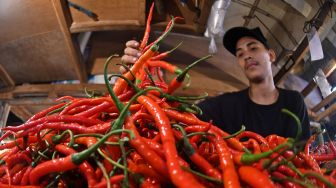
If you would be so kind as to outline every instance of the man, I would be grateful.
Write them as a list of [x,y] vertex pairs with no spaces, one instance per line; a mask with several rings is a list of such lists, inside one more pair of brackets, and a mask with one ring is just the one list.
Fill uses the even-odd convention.
[[[238,131],[243,124],[247,130],[259,133],[263,136],[274,134],[286,137],[295,137],[297,130],[296,122],[288,115],[281,112],[281,108],[286,108],[298,116],[302,125],[302,140],[308,139],[310,135],[308,115],[307,110],[302,97],[299,92],[278,88],[274,85],[271,64],[275,61],[276,57],[275,52],[269,48],[267,41],[259,28],[250,29],[243,27],[234,27],[226,32],[223,38],[224,47],[231,53],[236,56],[239,65],[249,81],[249,87],[241,91],[223,94],[216,97],[207,99],[197,105],[202,109],[203,114],[200,118],[206,121],[212,120],[214,124],[230,134]],[[125,54],[121,59],[126,62],[134,62],[139,55],[140,55],[136,49],[137,45],[136,41],[129,41],[126,45]]]

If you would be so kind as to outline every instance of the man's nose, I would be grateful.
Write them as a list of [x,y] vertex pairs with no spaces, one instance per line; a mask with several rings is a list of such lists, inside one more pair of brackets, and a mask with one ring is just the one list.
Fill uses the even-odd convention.
[[244,57],[245,62],[246,61],[250,59],[252,59],[252,56],[251,58],[250,54],[246,53]]

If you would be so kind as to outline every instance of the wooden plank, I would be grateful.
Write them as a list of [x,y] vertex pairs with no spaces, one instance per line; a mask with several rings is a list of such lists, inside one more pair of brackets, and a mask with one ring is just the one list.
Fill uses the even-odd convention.
[[26,109],[28,108],[24,108],[26,107],[21,105],[19,106],[11,106],[11,112],[13,113],[19,118],[24,121],[27,121],[33,114],[28,110]]
[[118,25],[123,26],[145,26],[146,9],[146,0],[114,0],[113,2],[110,0],[101,0],[97,1],[85,0],[71,0],[72,3],[81,7],[93,13],[98,16],[96,20],[83,13],[79,11],[73,7],[70,8],[70,12],[73,19],[73,23],[71,25],[71,32],[91,31],[104,30],[109,28],[109,27]]
[[124,30],[128,29],[135,28],[142,26],[142,25],[139,21],[131,20],[112,20],[110,21],[105,21],[89,22],[77,23],[73,23],[70,28],[70,32],[73,33],[85,32],[90,31],[94,31],[113,30]]
[[6,87],[15,86],[15,82],[13,80],[1,64],[0,65],[0,79],[3,83],[4,81],[4,83]]
[[[326,67],[323,68],[323,73],[324,73],[326,77],[328,77],[332,74],[336,67],[336,61],[335,59],[331,59],[333,60],[330,60]],[[301,92],[301,94],[305,97],[312,91],[317,87],[317,85],[314,80],[313,78],[308,84]]]
[[72,19],[70,13],[68,5],[65,0],[51,0],[52,4],[54,8],[59,25],[63,34],[65,38],[65,40],[69,53],[69,54],[73,68],[74,67],[77,78],[79,79],[81,83],[83,83],[87,82],[87,75],[85,66],[83,58],[80,51],[79,45],[76,40],[75,36],[71,35],[69,28],[72,23]]
[[322,108],[326,106],[326,105],[331,103],[336,97],[336,93],[335,91],[333,92],[325,98],[319,103],[311,109],[313,112],[317,112],[318,111]]
[[50,32],[40,33],[36,35],[19,39],[0,45],[0,64],[6,71],[16,84],[49,82],[59,80],[76,80],[75,69],[69,62],[70,60],[66,46],[65,40],[63,34],[59,31],[55,30]]
[[58,97],[67,95],[74,96],[82,97],[85,96],[85,87],[89,90],[98,90],[104,92],[106,92],[106,86],[103,84],[44,84],[32,85],[29,84],[25,85],[17,86],[10,91],[7,91],[0,93],[0,100],[8,100],[20,98],[31,97],[47,97],[51,96]]
[[336,110],[336,103],[334,103],[334,104],[322,112],[318,114],[317,115],[316,119],[314,120],[318,122],[323,119],[334,114]]
[[4,44],[8,42],[26,37],[32,36],[41,33],[48,32],[56,30],[60,30],[57,24],[57,20],[53,12],[53,9],[49,1],[41,0],[1,0],[0,5],[1,9],[0,14],[1,21],[0,22],[0,44]]
[[10,110],[10,104],[9,106],[6,102],[0,101],[0,128],[1,128],[5,127],[8,117]]

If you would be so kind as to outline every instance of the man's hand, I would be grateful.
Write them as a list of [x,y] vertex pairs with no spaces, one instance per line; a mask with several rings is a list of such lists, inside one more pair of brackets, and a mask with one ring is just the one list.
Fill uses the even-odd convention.
[[[139,42],[138,42],[134,40],[129,40],[131,41],[126,42],[126,48],[124,50],[124,54],[121,59],[122,62],[127,65],[132,66],[140,56],[141,54],[139,50],[138,51],[139,44],[140,46]],[[119,70],[121,73],[125,73],[126,71],[126,69],[122,66],[120,66]]]
[[126,64],[134,64],[136,60],[140,57],[141,54],[139,50],[138,51],[139,44],[140,46],[139,42],[138,42],[134,40],[131,40],[126,43],[126,48],[124,50],[124,54],[121,59],[122,62]]

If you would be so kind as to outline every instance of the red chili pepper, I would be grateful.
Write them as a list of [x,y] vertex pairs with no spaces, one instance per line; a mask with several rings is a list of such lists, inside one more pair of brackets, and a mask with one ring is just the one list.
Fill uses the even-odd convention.
[[[288,150],[285,151],[281,154],[287,159],[292,159],[292,161],[296,167],[300,168],[304,166],[305,161],[303,159],[296,155],[294,156],[294,154],[292,151]],[[294,157],[293,159],[293,155]]]
[[263,173],[257,169],[251,166],[240,166],[238,170],[240,177],[240,178],[250,186],[255,187],[271,188],[275,187],[275,186],[268,176],[267,176]]
[[171,129],[170,122],[168,118],[165,114],[163,110],[153,100],[148,97],[144,96],[139,96],[137,100],[139,103],[143,105],[154,118],[156,124],[159,129],[160,134],[162,143],[164,149],[168,167],[169,173],[173,183],[180,187],[192,186],[190,187],[203,187],[192,175],[182,170],[177,159],[178,158],[178,154],[176,150],[175,144],[175,140]]
[[111,103],[113,102],[108,102],[106,101],[85,111],[75,115],[75,116],[88,117],[89,117],[97,113],[101,112],[106,109],[107,109],[115,104]]
[[216,169],[206,160],[194,150],[196,149],[192,147],[187,137],[186,138],[186,134],[182,127],[178,126],[181,132],[181,133],[175,130],[174,129],[174,134],[177,138],[179,140],[183,140],[184,148],[184,150],[187,155],[190,159],[197,167],[201,169],[201,171],[210,176],[217,179],[221,180],[222,178],[220,172]]
[[143,38],[139,47],[140,50],[143,50],[147,44],[149,38],[150,30],[150,26],[152,18],[154,5],[154,2],[153,2],[150,9],[147,19],[145,32]]
[[194,66],[200,62],[209,58],[213,56],[212,55],[208,55],[208,56],[203,57],[200,59],[187,66],[182,72],[183,73],[178,74],[170,83],[168,87],[168,89],[167,93],[170,94],[172,93],[179,88],[182,84],[186,76],[188,71]]
[[133,173],[138,173],[142,175],[147,177],[151,177],[156,179],[160,181],[161,183],[166,184],[168,183],[167,179],[163,177],[159,174],[150,166],[144,163],[140,164],[136,164],[132,161],[131,160],[127,160],[128,162],[128,166],[129,170]]
[[[124,178],[124,175],[114,175],[116,176],[112,176],[110,179],[111,186],[113,184],[117,184],[121,182]],[[103,180],[99,183],[94,186],[97,188],[105,188],[107,187],[107,183],[104,177]]]
[[[240,151],[245,151],[248,149],[235,137],[231,137],[233,138],[226,139],[226,140],[230,146],[231,146],[237,150]],[[216,126],[212,125],[210,130],[214,132],[215,132],[223,137],[227,137],[231,135],[227,133]]]
[[149,61],[147,62],[149,66],[158,67],[162,68],[173,74],[178,74],[182,73],[182,69],[181,69],[176,66],[165,61]]
[[270,149],[270,148],[272,149],[276,147],[278,145],[282,143],[286,142],[286,138],[273,134],[271,135],[269,135],[265,138],[268,144],[266,148],[265,147],[261,150],[264,151],[266,151]]
[[[283,180],[283,182],[282,182],[285,187],[288,188],[303,188],[303,187],[299,185],[294,183],[295,182],[291,182],[287,180]],[[280,172],[274,171],[273,173],[272,171],[272,176],[273,176],[281,180],[286,178],[286,176]]]
[[37,126],[27,130],[19,133],[18,136],[21,137],[25,136],[31,133],[35,133],[39,130],[44,129],[66,130],[70,130],[76,133],[86,134],[89,133],[105,133],[110,127],[110,123],[98,124],[94,126],[86,127],[80,125],[76,123],[70,123],[66,124],[58,122],[59,123],[47,123],[41,124]]
[[94,98],[76,99],[68,106],[61,111],[59,115],[66,115],[71,110],[79,107],[85,105],[93,106],[98,105],[102,103],[108,101],[106,102],[111,102],[111,99],[108,97],[102,97],[98,98]]
[[[140,57],[134,64],[131,68],[132,69],[123,75],[129,80],[133,80],[133,75],[132,77],[131,71],[133,74],[137,74],[139,71],[148,60],[155,55],[158,49],[158,45],[157,45],[162,39],[166,37],[169,32],[174,24],[174,19],[172,19],[172,24],[170,25],[168,30],[154,42],[154,44],[150,46],[147,47],[150,49],[146,49],[146,48],[143,50],[144,52]],[[113,88],[113,92],[117,95],[121,94],[124,89],[126,88],[127,84],[127,82],[123,79],[119,78],[115,83]]]
[[235,137],[238,139],[240,139],[245,137],[252,138],[253,138],[259,142],[260,144],[264,144],[264,145],[268,146],[268,144],[265,138],[258,134],[254,132],[248,131],[244,131]]
[[61,103],[50,107],[46,109],[41,111],[42,112],[37,113],[27,120],[27,122],[33,121],[41,118],[45,116],[49,113],[55,110],[64,106],[65,105],[66,105],[65,103]]
[[167,178],[169,177],[167,167],[163,159],[159,156],[152,150],[151,150],[149,146],[144,142],[136,129],[135,125],[133,123],[132,117],[127,117],[126,120],[125,124],[125,128],[128,129],[132,130],[135,136],[136,137],[130,140],[130,145],[135,148],[136,151],[157,171],[163,176]]
[[311,154],[310,153],[310,152],[309,148],[312,143],[313,142],[314,142],[316,138],[316,134],[312,134],[314,135],[311,135],[309,139],[307,141],[304,149],[304,153],[307,155]]
[[336,159],[336,154],[311,154],[310,157],[311,155],[313,159],[319,162],[331,161]]
[[240,186],[238,175],[233,162],[232,157],[227,145],[226,144],[222,137],[215,132],[213,132],[211,128],[209,133],[213,133],[217,136],[208,136],[208,138],[215,146],[219,156],[220,167],[222,171],[222,175],[224,186],[225,187],[230,187],[235,188]]
[[28,163],[29,165],[32,161],[31,159],[28,155],[28,152],[26,151],[22,151],[24,152],[20,152],[10,156],[5,160],[7,167],[10,168],[14,165],[20,162],[24,161]]
[[[150,61],[157,61],[167,57],[183,43],[181,41],[177,46],[170,50],[159,54],[151,58]],[[156,66],[151,65],[151,66],[156,67]],[[172,71],[171,73],[173,73]]]
[[164,35],[169,32],[172,27],[173,26],[175,21],[179,19],[184,19],[181,17],[175,17],[171,19],[167,25],[165,29],[165,31],[160,37],[150,44],[145,47],[143,51],[147,51],[149,49],[157,43],[160,42],[161,39],[165,37]]
[[25,167],[20,170],[20,171],[13,175],[12,182],[13,185],[19,185],[21,181],[21,178],[22,180],[24,174],[28,167]]
[[[80,171],[86,179],[89,187],[94,187],[97,182],[94,171],[93,167],[88,163],[90,162],[85,161],[79,165],[79,169]],[[75,153],[77,152],[73,149],[61,144],[59,144],[55,146],[55,150],[61,153],[66,155],[70,155]]]
[[66,115],[62,116],[58,115],[52,115],[54,116],[49,116],[41,118],[37,120],[22,124],[23,125],[13,127],[11,126],[5,127],[1,129],[4,130],[8,130],[17,132],[21,130],[26,130],[38,125],[41,124],[48,122],[48,123],[53,122],[75,123],[77,123],[90,126],[93,125],[100,124],[98,123],[103,123],[102,121],[95,119],[90,119],[82,117],[70,116]]
[[255,139],[251,138],[247,141],[248,143],[248,145],[252,147],[253,151],[254,154],[261,153],[260,145],[259,144]]
[[164,111],[167,116],[171,119],[173,119],[179,122],[181,122],[188,125],[197,125],[195,124],[204,125],[208,126],[208,123],[206,122],[204,122],[198,119],[190,113],[183,112],[179,112],[175,110],[163,108],[162,110]]
[[318,164],[314,159],[313,157],[302,152],[301,151],[298,155],[302,158],[309,167],[316,172],[321,173],[321,170]]
[[[23,138],[19,138],[14,141],[8,142],[2,145],[0,145],[0,150],[2,150],[12,148],[18,145],[19,147],[23,147],[24,141],[24,139]],[[28,136],[27,143],[25,144],[29,144],[34,143],[37,141],[37,137],[35,136]],[[0,155],[0,159],[2,158]]]
[[41,186],[32,186],[34,185],[28,186],[15,185],[11,185],[0,183],[0,187],[3,188],[41,188]]
[[59,158],[43,162],[37,165],[30,173],[29,178],[30,182],[32,185],[36,185],[39,184],[39,179],[45,175],[49,174],[49,173],[66,171],[74,169],[78,166],[72,162],[72,156],[70,155],[67,156],[62,158]]
[[295,173],[297,172],[295,172],[287,166],[283,165],[280,165],[277,169],[278,171],[286,175],[294,178],[298,176],[299,175]]
[[329,146],[332,152],[336,155],[336,146],[335,146],[333,141],[331,140],[329,140],[328,144],[329,142]]
[[159,183],[156,179],[151,177],[146,177],[148,178],[145,178],[142,182],[140,186],[140,188],[159,188],[161,187]]
[[28,185],[29,181],[29,175],[30,173],[33,168],[30,164],[23,175],[22,179],[21,180],[20,185]]

